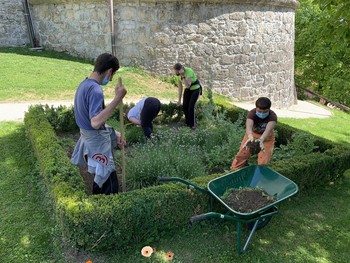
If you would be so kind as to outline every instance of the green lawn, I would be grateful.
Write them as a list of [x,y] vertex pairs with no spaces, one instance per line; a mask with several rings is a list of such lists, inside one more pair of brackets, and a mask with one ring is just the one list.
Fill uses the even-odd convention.
[[29,143],[25,137],[24,125],[22,123],[4,122],[0,122],[0,142],[1,146],[0,157],[0,190],[0,254],[1,262],[55,262],[55,247],[53,246],[54,226],[51,216],[50,210],[48,209],[41,191],[42,185],[40,178],[35,169],[34,160]]
[[[73,100],[76,88],[83,79],[89,76],[93,69],[92,62],[81,59],[64,54],[51,51],[31,51],[26,48],[8,48],[0,47],[0,60],[3,66],[0,69],[0,74],[2,77],[0,85],[0,102],[36,101],[55,100]],[[166,99],[177,100],[177,88],[168,83],[164,82],[141,69],[125,67],[121,65],[112,82],[105,86],[104,90],[106,98],[112,98],[114,95],[114,88],[117,83],[118,76],[122,77],[124,85],[128,92],[126,99],[141,98],[147,96],[152,96]]]
[[[323,189],[318,190],[308,195],[303,195],[281,204],[279,213],[273,217],[268,225],[256,233],[245,254],[238,256],[236,252],[236,225],[227,221],[214,220],[196,224],[191,227],[179,229],[178,233],[160,241],[148,244],[157,249],[153,262],[163,262],[161,255],[170,250],[175,253],[174,261],[183,263],[196,262],[209,262],[213,263],[222,262],[274,262],[278,263],[295,262],[321,262],[325,263],[336,262],[348,262],[349,258],[348,249],[350,238],[349,224],[350,212],[348,205],[350,198],[350,172],[345,179]],[[122,255],[115,253],[104,262],[123,262],[127,263],[138,262],[148,262],[141,257],[139,250],[143,246],[139,245]]]
[[342,143],[350,143],[350,114],[345,112],[340,111],[327,108],[329,110],[333,113],[333,117],[323,119],[313,118],[304,119],[280,118],[279,119],[280,122],[287,124],[298,129],[306,131],[310,133],[327,139],[335,142]]
[[[108,251],[104,255],[81,253],[65,245],[59,238],[58,228],[53,220],[40,175],[36,172],[31,148],[26,138],[22,123],[10,122],[0,122],[1,161],[0,166],[0,257],[2,262],[84,262],[90,259],[94,262],[112,262],[130,263],[139,262],[165,262],[165,252],[170,251],[175,253],[173,262],[192,263],[211,262],[215,263],[242,262],[319,262],[324,263],[349,262],[350,229],[349,225],[350,211],[349,207],[350,197],[350,170],[344,178],[330,185],[307,194],[303,193],[288,201],[282,202],[279,212],[266,227],[256,233],[245,255],[238,256],[236,252],[236,224],[227,221],[211,220],[186,226],[175,233],[171,233],[165,238],[142,244],[135,244],[122,251]],[[33,53],[24,49],[0,48],[0,58],[5,66],[0,68],[0,74],[5,77],[0,86],[0,101],[55,99],[71,99],[77,85],[92,69],[91,63],[59,53],[47,51]],[[334,115],[326,119],[295,119],[279,118],[280,121],[319,136],[338,142],[349,143],[349,131],[350,115],[334,110]],[[118,74],[124,77],[124,82],[132,96],[156,95],[161,98],[176,97],[176,89],[145,73],[139,69],[123,68]],[[150,259],[143,258],[139,253],[144,244],[154,247],[158,250]],[[106,92],[112,91],[111,86]]]

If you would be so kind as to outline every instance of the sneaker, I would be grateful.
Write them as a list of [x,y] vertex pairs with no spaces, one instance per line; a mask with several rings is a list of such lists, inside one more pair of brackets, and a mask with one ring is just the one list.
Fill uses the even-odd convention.
[[192,126],[191,129],[194,130],[196,129],[196,126]]

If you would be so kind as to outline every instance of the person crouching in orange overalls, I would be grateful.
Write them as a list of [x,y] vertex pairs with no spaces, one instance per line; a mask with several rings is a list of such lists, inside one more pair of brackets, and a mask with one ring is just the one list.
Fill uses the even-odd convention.
[[265,164],[269,163],[273,152],[275,138],[274,133],[274,128],[277,122],[277,116],[275,112],[270,109],[271,105],[270,99],[266,97],[261,97],[256,100],[255,104],[256,108],[253,109],[248,113],[246,121],[246,133],[242,141],[239,151],[235,157],[231,165],[231,170],[236,170],[241,168],[247,165],[247,161],[251,155],[250,151],[247,145],[258,140],[261,150],[258,154],[258,165]]

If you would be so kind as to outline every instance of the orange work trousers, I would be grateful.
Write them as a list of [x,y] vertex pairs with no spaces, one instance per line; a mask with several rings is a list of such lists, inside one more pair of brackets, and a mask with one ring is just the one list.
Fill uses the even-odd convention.
[[[247,162],[251,155],[249,149],[245,149],[243,146],[248,139],[248,137],[246,133],[241,143],[240,149],[239,151],[235,157],[231,165],[231,170],[236,170],[246,166]],[[269,163],[269,160],[270,162],[273,151],[275,138],[273,130],[263,143],[265,150],[264,152],[260,151],[258,154],[258,165],[265,164]],[[258,134],[253,132],[252,136],[253,134],[254,139],[258,139],[260,138],[262,134]]]

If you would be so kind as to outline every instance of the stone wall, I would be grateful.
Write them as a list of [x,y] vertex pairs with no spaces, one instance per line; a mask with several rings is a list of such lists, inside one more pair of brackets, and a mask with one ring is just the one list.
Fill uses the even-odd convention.
[[35,30],[39,32],[41,45],[47,48],[69,53],[73,55],[88,58],[95,58],[100,54],[106,52],[111,52],[110,29],[110,21],[108,1],[72,1],[61,1],[51,4],[50,1],[43,1],[43,3],[36,3],[40,1],[29,1],[36,4],[32,6],[32,17]]
[[[173,64],[178,61],[194,69],[204,85],[221,94],[244,100],[254,100],[260,96],[269,96],[276,107],[287,107],[295,102],[294,87],[294,23],[295,11],[299,3],[295,0],[181,0],[114,0],[116,48],[117,55],[122,65],[137,65],[159,75],[169,75]],[[34,27],[39,36],[41,45],[82,57],[93,58],[103,52],[111,52],[111,35],[109,21],[109,0],[31,0]]]
[[23,6],[21,0],[1,0],[0,3],[0,46],[21,46],[25,45],[29,43],[28,33],[23,10]]
[[141,4],[137,3],[127,3],[116,8],[116,24],[118,57],[126,64],[132,64],[141,65],[154,72],[165,75],[170,74],[172,65],[177,61],[193,68],[197,73],[206,87],[211,87],[215,92],[235,98],[249,101],[254,100],[260,96],[269,96],[273,102],[274,106],[287,107],[295,102],[294,91],[294,21],[295,9],[288,7],[256,5],[220,4],[194,4],[190,3],[180,4],[168,3],[164,4],[154,3]]

